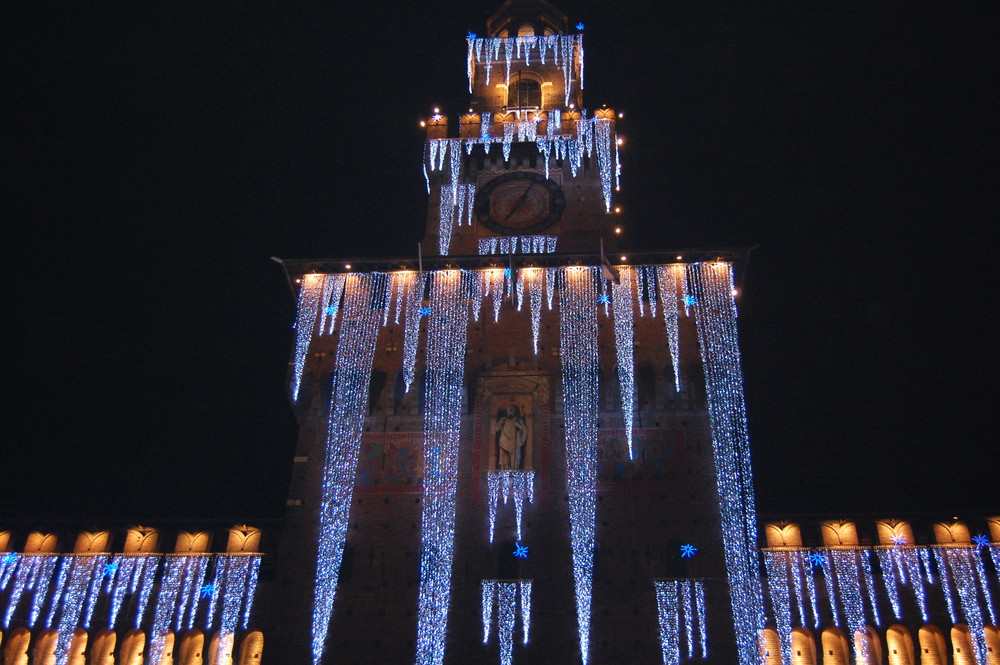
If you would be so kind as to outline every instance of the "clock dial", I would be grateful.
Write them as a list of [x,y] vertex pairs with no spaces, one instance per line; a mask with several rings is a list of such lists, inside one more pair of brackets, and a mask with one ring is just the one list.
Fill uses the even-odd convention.
[[509,172],[494,178],[481,187],[477,195],[475,211],[479,223],[497,233],[505,235],[528,235],[537,233],[549,227],[561,218],[566,204],[566,199],[559,185],[540,174],[528,172]]

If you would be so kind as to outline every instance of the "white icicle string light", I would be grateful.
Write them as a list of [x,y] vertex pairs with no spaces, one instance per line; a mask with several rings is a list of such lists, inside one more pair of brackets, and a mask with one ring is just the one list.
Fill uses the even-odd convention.
[[875,587],[874,577],[869,558],[869,552],[865,551],[859,554],[859,558],[863,577],[868,597],[871,617],[873,625],[881,627],[882,624],[878,608],[877,597],[877,590]]
[[687,657],[690,659],[694,658],[695,650],[694,625],[693,596],[693,590],[691,580],[684,580],[681,584],[680,589],[683,613],[684,617],[684,627],[685,643],[687,651]]
[[27,623],[29,628],[34,628],[40,613],[59,558],[58,556],[45,556],[42,557],[33,582],[29,586],[29,590],[33,584],[34,589],[28,621]]
[[[313,663],[321,662],[334,602],[339,570],[342,558],[359,451],[375,345],[386,302],[377,296],[384,293],[386,273],[352,273],[348,278],[345,290],[344,309],[335,359],[335,383],[332,392],[318,516],[318,538],[314,602],[312,616],[312,647]],[[382,307],[372,305],[381,301]]]
[[621,396],[621,408],[628,450],[628,458],[634,461],[633,440],[633,418],[635,409],[634,340],[633,271],[630,266],[618,266],[619,280],[612,283],[612,293],[616,347],[617,371]]
[[323,275],[309,274],[302,277],[302,285],[299,295],[295,327],[296,335],[291,388],[291,398],[293,402],[297,401],[307,354],[315,327],[321,292],[323,285]]
[[83,619],[81,625],[86,630],[90,629],[93,615],[97,600],[100,594],[108,559],[105,557],[101,565],[95,566],[92,571],[92,575],[85,607],[83,611]]
[[405,309],[404,343],[402,364],[405,392],[408,392],[415,379],[415,369],[422,315],[424,289],[428,273],[417,273],[408,284]]
[[696,625],[699,637],[699,645],[702,659],[708,659],[708,650],[707,645],[708,639],[704,581],[694,580],[695,602],[695,606],[697,617]]
[[495,323],[499,321],[499,317],[500,311],[505,294],[505,283],[506,285],[505,272],[503,269],[493,269],[489,270],[491,282],[492,301],[494,312],[494,317]]
[[499,581],[497,585],[498,593],[498,635],[500,646],[500,665],[512,665],[513,659],[513,642],[515,625],[517,613],[516,609],[517,582]]
[[597,276],[596,269],[589,267],[568,267],[563,269],[560,285],[560,333],[564,414],[564,434],[566,447],[572,554],[580,649],[583,665],[589,662],[589,644],[595,524],[596,464],[599,371],[597,342],[598,336],[595,280]]
[[553,268],[545,268],[545,284],[547,305],[547,309],[551,311],[553,307],[553,297],[555,288],[557,269]]
[[[216,564],[214,568],[209,601],[206,611],[206,630],[211,630],[214,624],[217,606],[221,593],[224,580],[224,563],[222,557],[218,555],[215,558]],[[314,613],[315,611],[315,600],[314,602]]]
[[[854,646],[855,658],[856,662],[868,662],[868,637],[863,598],[862,599],[860,565],[858,559],[861,553],[859,550],[830,550],[829,554],[834,563],[833,570],[827,572],[835,572],[838,591],[844,610],[850,641]],[[853,638],[859,633],[865,638],[859,641]]]
[[680,659],[678,608],[678,581],[654,581],[654,585],[657,603],[659,631],[662,655],[664,665],[679,665]]
[[824,572],[823,578],[831,611],[833,625],[839,628],[841,624],[837,601],[837,596],[835,588],[835,573],[833,569],[833,565],[828,551],[819,552],[824,558],[822,565]]
[[[945,583],[944,569],[948,567],[951,581],[957,594],[977,663],[987,663],[988,648],[985,639],[983,614],[979,602],[975,568],[973,560],[979,557],[976,548],[950,547],[935,549],[942,580],[942,587]],[[946,592],[946,596],[952,595]]]
[[225,585],[219,631],[219,638],[215,662],[220,663],[226,662],[224,655],[225,651],[232,648],[235,632],[238,626],[240,618],[240,611],[244,603],[252,557],[236,555],[232,556],[223,555],[219,557],[224,561],[225,569]]
[[991,620],[990,624],[997,627],[997,617],[992,596],[990,592],[988,580],[986,574],[984,565],[977,552],[974,553],[973,560],[975,567],[975,571],[982,595],[985,599],[986,606]]
[[455,507],[464,364],[468,324],[467,296],[460,271],[455,270],[433,272],[426,356],[426,395],[424,425],[425,438],[421,546],[421,572],[419,593],[416,660],[418,665],[440,665],[443,661],[451,583],[451,569],[454,549]]
[[322,297],[321,295],[319,318],[319,331],[321,335],[328,335],[334,332],[338,315],[340,310],[346,276],[343,274],[325,275]]
[[798,614],[798,625],[803,627],[808,626],[807,609],[804,596],[804,573],[799,552],[789,552],[786,556]]
[[729,263],[696,263],[690,267],[697,300],[696,323],[704,368],[722,524],[722,533],[740,665],[750,665],[757,662],[757,637],[763,626],[764,617],[762,591],[758,569],[756,515],[736,322],[737,315],[733,293],[732,267]]
[[636,303],[638,307],[640,318],[645,316],[644,300],[643,296],[646,288],[645,283],[645,271],[643,266],[635,267],[636,299]]
[[602,191],[607,212],[611,213],[611,199],[613,187],[614,167],[611,152],[614,141],[611,121],[603,119],[593,119],[593,127],[595,148],[597,153],[598,168],[602,186]]
[[788,560],[786,552],[776,551],[764,551],[763,555],[767,577],[767,587],[780,644],[782,663],[790,663],[790,646],[792,626],[792,618],[790,605]]
[[504,162],[508,162],[510,157],[511,147],[514,138],[515,130],[515,125],[511,122],[503,122],[503,141],[502,146]]
[[495,596],[495,580],[489,579],[481,581],[481,611],[483,631],[483,644],[487,644],[489,639]]
[[516,272],[512,271],[511,276],[515,281],[516,307],[517,311],[521,311],[525,299],[524,296],[524,276],[525,270],[523,269]]
[[71,642],[74,636],[74,630],[78,625],[92,581],[94,569],[102,570],[107,560],[106,556],[83,555],[83,556],[64,557],[64,561],[71,565],[67,582],[60,597],[53,598],[52,607],[60,606],[60,617],[57,626],[58,637],[56,649],[56,661],[58,665],[66,665],[69,658]]
[[799,557],[799,565],[803,571],[803,576],[806,582],[807,589],[809,596],[814,626],[818,630],[821,626],[821,617],[819,607],[819,602],[815,580],[811,572],[812,566],[808,551],[803,551]]
[[169,624],[173,613],[181,582],[181,578],[187,558],[186,556],[167,557],[165,564],[165,572],[160,587],[154,613],[154,619],[149,638],[149,643],[147,647],[149,663],[160,663],[164,647],[166,635],[169,631]]
[[902,614],[900,595],[900,587],[902,583],[897,572],[897,566],[895,560],[897,550],[883,547],[876,550],[883,573],[883,581],[887,596],[893,609],[893,613],[894,617],[897,621],[901,620]]
[[532,581],[523,579],[519,581],[519,591],[521,612],[522,630],[522,644],[527,645],[529,640],[531,605]]
[[447,255],[450,247],[452,228],[454,224],[455,207],[455,190],[451,187],[441,187],[439,193],[440,197],[439,206],[439,226],[438,233],[439,253],[442,255]]
[[540,324],[543,296],[542,291],[543,287],[544,273],[541,269],[531,268],[526,270],[526,276],[529,281],[528,285],[530,302],[531,323],[533,348],[534,355],[538,356],[539,344]]
[[675,389],[679,394],[681,390],[680,371],[679,310],[677,292],[678,273],[684,271],[684,266],[679,264],[656,267],[657,280],[663,312],[674,376]]
[[951,621],[954,624],[960,622],[957,614],[955,602],[953,596],[953,585],[951,581],[951,577],[941,548],[932,548],[933,556],[937,564],[941,590],[944,596]]
[[72,563],[71,558],[63,556],[59,564],[51,602],[49,604],[49,609],[44,622],[45,629],[51,628],[51,626],[67,581]]

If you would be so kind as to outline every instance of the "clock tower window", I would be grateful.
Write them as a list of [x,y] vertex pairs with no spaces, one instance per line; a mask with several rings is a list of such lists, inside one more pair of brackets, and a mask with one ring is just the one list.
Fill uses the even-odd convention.
[[541,85],[537,80],[523,76],[519,72],[516,82],[508,87],[508,108],[537,108],[541,106]]

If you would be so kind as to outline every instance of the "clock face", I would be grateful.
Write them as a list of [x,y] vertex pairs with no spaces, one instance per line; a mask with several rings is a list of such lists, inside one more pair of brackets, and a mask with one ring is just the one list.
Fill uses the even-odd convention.
[[531,235],[543,231],[560,219],[565,209],[566,199],[559,185],[540,174],[527,172],[509,172],[494,178],[481,187],[477,195],[475,211],[478,222],[487,228],[502,235]]

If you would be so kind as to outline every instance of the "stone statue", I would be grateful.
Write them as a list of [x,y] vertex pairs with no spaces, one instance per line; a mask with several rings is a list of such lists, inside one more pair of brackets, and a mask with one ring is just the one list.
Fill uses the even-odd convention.
[[497,433],[498,455],[498,466],[502,469],[517,469],[522,467],[524,446],[528,435],[528,428],[524,420],[520,415],[519,410],[516,404],[510,403],[496,421],[495,429]]

